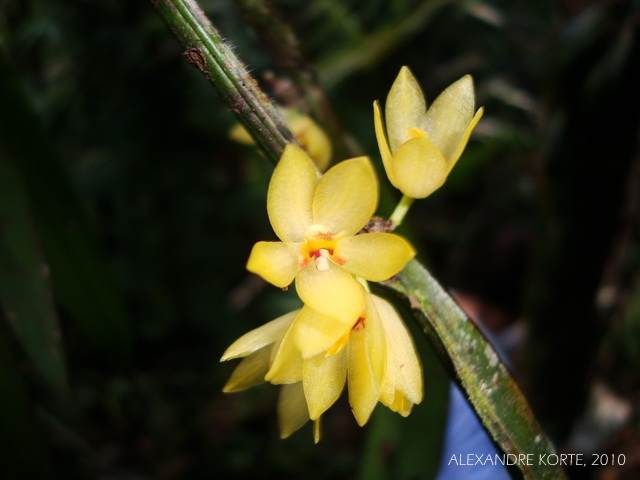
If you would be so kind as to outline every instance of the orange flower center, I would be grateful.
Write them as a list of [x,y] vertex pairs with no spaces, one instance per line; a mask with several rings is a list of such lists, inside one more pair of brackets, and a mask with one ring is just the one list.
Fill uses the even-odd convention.
[[306,268],[309,263],[313,262],[319,271],[327,271],[330,267],[329,262],[331,261],[339,265],[343,265],[345,260],[336,255],[336,246],[338,239],[334,238],[333,234],[321,225],[313,225],[306,230],[305,235],[305,241],[300,248],[299,263],[301,269]]

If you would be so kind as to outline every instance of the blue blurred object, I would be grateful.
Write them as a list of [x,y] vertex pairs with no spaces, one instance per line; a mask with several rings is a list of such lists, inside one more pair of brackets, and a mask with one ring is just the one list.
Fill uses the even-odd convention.
[[435,480],[511,480],[506,466],[500,464],[494,465],[488,458],[494,459],[503,455],[496,447],[467,400],[460,390],[452,383],[450,389],[450,407],[448,415],[441,466]]

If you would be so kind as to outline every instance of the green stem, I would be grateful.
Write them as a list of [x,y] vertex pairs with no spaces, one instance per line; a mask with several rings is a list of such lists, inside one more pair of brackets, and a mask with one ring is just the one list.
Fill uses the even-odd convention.
[[236,0],[244,12],[247,19],[253,26],[262,44],[270,51],[273,61],[291,81],[284,89],[277,89],[277,78],[273,80],[276,86],[273,91],[284,90],[281,100],[285,105],[290,105],[314,117],[327,132],[332,141],[335,158],[340,159],[359,154],[353,141],[349,141],[345,138],[344,131],[330,104],[315,67],[309,62],[302,51],[299,40],[289,24],[285,22],[276,6],[272,1],[262,0]]
[[491,436],[506,454],[527,455],[524,462],[516,462],[525,479],[566,479],[561,467],[548,465],[541,461],[550,454],[555,454],[555,449],[537,422],[523,394],[492,346],[451,297],[420,263],[412,259],[403,271],[382,286],[378,284],[371,284],[387,296],[393,292],[409,305],[414,316],[433,345],[441,361],[452,370],[455,379],[462,388]]
[[[412,260],[404,270],[383,286],[374,283],[370,284],[372,288],[383,289],[388,294],[393,292],[412,308],[418,322],[436,347],[443,363],[451,367],[455,377],[465,392],[489,433],[506,454],[532,455],[517,463],[525,479],[562,479],[566,477],[560,467],[543,464],[541,456],[555,453],[553,446],[539,426],[520,390],[491,346],[450,296],[417,261]],[[193,0],[150,0],[186,48],[185,56],[195,66],[200,69],[221,94],[231,109],[238,117],[270,158],[276,161],[285,145],[292,137],[282,122],[278,113],[264,96]],[[392,216],[393,223],[400,224],[413,199],[403,198]]]
[[295,141],[293,136],[286,126],[278,111],[258,86],[256,82],[248,73],[243,64],[236,56],[194,0],[150,0],[154,7],[185,48],[183,55],[189,63],[200,70],[208,81],[215,87],[229,108],[254,138],[261,149],[272,162],[277,163],[286,144]]
[[399,226],[402,222],[406,214],[413,203],[414,199],[405,195],[404,194],[400,201],[396,207],[390,218],[390,220],[395,227]]

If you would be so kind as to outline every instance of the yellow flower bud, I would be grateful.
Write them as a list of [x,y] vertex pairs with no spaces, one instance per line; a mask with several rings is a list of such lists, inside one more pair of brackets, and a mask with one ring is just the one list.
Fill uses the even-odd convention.
[[379,102],[374,101],[374,119],[376,136],[386,172],[390,182],[406,196],[413,198],[423,198],[429,195],[443,184],[451,170],[464,150],[473,129],[483,115],[483,107],[474,113],[475,98],[472,79],[468,74],[450,86],[439,95],[428,110],[424,96],[417,81],[407,67],[402,67],[387,97],[384,121]]

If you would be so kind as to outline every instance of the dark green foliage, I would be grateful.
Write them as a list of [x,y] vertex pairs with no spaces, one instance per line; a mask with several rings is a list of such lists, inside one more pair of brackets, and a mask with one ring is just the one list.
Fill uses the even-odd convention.
[[[380,460],[371,444],[383,433],[395,440],[380,406],[368,428],[358,429],[344,400],[325,417],[323,442],[314,448],[308,427],[284,442],[278,439],[275,411],[276,387],[263,386],[241,394],[223,395],[220,391],[234,366],[217,362],[224,349],[239,335],[292,308],[296,298],[265,286],[245,272],[244,264],[254,241],[273,238],[263,206],[271,165],[248,147],[233,145],[226,134],[235,121],[203,76],[181,57],[181,47],[147,1],[6,0],[0,4],[0,290],[0,406],[0,478],[72,479],[134,476],[171,479],[248,478],[353,478]],[[626,2],[597,2],[591,11],[574,1],[563,10],[554,2],[338,1],[280,1],[275,2],[300,38],[303,51],[327,83],[329,99],[354,151],[368,153],[379,163],[373,130],[372,101],[384,98],[401,65],[411,66],[430,100],[462,74],[473,73],[479,102],[488,111],[445,187],[424,202],[417,202],[408,218],[412,239],[437,277],[464,294],[479,297],[486,312],[500,312],[501,328],[526,315],[535,333],[532,351],[542,353],[528,370],[520,366],[519,378],[539,378],[530,396],[559,442],[583,401],[603,330],[609,331],[599,357],[613,383],[628,395],[638,395],[638,282],[637,175],[627,175],[637,149],[637,121],[626,123],[617,106],[640,112],[630,65],[637,64],[637,26]],[[201,4],[268,92],[279,96],[266,72],[282,73],[234,2],[209,0]],[[403,461],[389,467],[395,478],[434,473],[433,462],[401,446],[406,436],[393,449]],[[430,392],[427,378],[427,400],[409,420],[417,423],[432,400],[431,441],[442,427],[443,380]],[[602,279],[618,293],[617,300],[595,309],[596,292]],[[380,213],[389,215],[397,193],[386,189]],[[24,311],[26,335],[10,325],[15,311]],[[606,192],[597,192],[606,165]],[[573,232],[559,242],[557,232]]]

